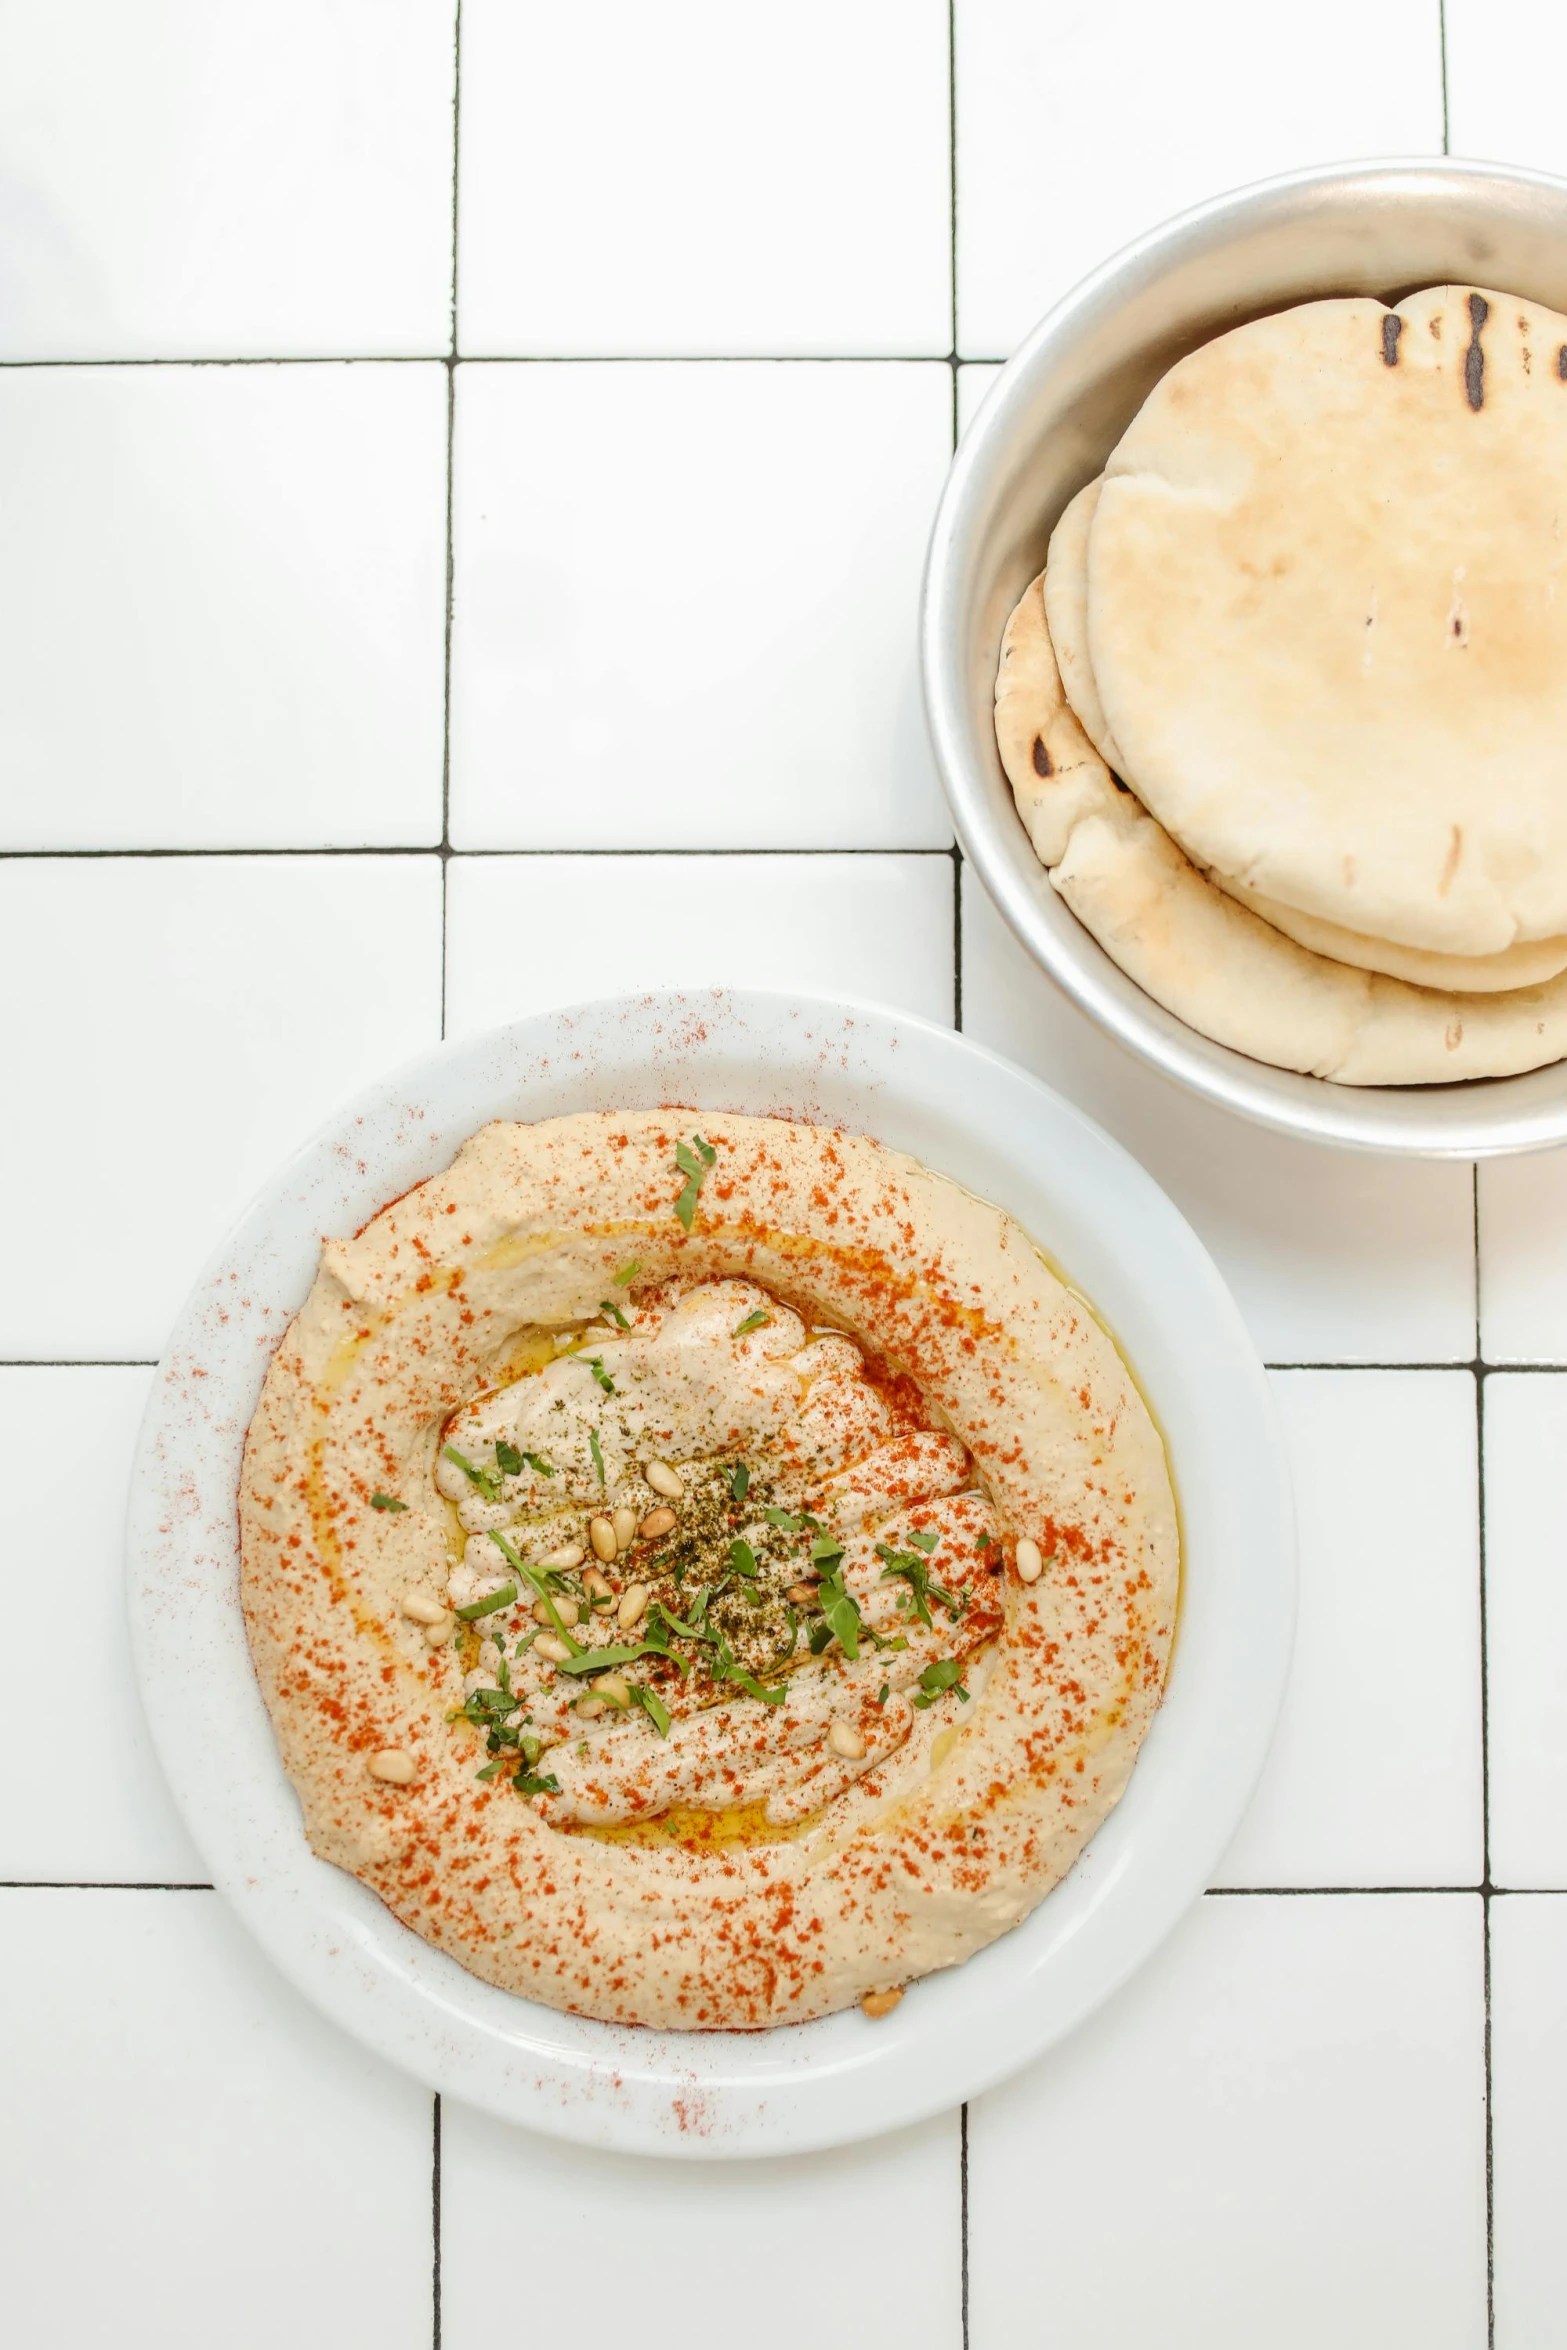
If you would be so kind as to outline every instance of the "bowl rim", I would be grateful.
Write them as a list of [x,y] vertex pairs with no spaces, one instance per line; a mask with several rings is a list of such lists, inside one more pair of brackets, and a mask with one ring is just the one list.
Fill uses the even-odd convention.
[[[287,1980],[339,2026],[428,2085],[544,2134],[624,2152],[724,2160],[837,2146],[917,2122],[1008,2076],[1085,2020],[1162,1943],[1203,1889],[1250,1801],[1282,1702],[1295,1616],[1295,1529],[1287,1456],[1269,1380],[1222,1275],[1177,1208],[1125,1149],[1043,1082],[955,1031],[889,1008],[761,991],[688,988],[575,1005],[434,1046],[346,1103],[269,1177],[209,1260],[175,1323],[142,1420],[127,1510],[127,1598],[137,1683],[169,1788],[218,1889]],[[352,1229],[405,1189],[437,1172],[485,1119],[679,1104],[854,1123],[1040,1227],[1110,1321],[1165,1430],[1184,1523],[1180,1625],[1167,1689],[1125,1793],[1062,1880],[1025,1920],[958,1968],[925,1978],[894,2016],[873,2027],[854,2010],[768,2032],[683,2034],[593,2023],[497,1990],[401,1925],[364,1884],[310,1853],[251,1661],[240,1609],[235,1495],[244,1441],[268,1362],[314,1279],[323,1232]]]
[[[1091,315],[1156,277],[1180,252],[1204,250],[1314,197],[1366,184],[1368,194],[1474,191],[1550,198],[1561,206],[1567,240],[1567,179],[1530,168],[1469,158],[1388,156],[1309,167],[1220,192],[1152,227],[1106,258],[1051,305],[1000,370],[958,445],[934,516],[922,584],[918,630],[926,728],[962,853],[974,865],[993,903],[1030,957],[1099,1029],[1167,1081],[1267,1129],[1317,1144],[1377,1154],[1466,1160],[1544,1150],[1567,1141],[1567,1083],[1543,1100],[1538,1081],[1567,1064],[1444,1087],[1357,1087],[1274,1067],[1200,1035],[1133,982],[1052,892],[1016,812],[992,743],[993,771],[981,776],[967,725],[968,685],[961,669],[966,620],[960,583],[961,557],[992,474],[1057,340]],[[997,813],[999,777],[1006,808]]]

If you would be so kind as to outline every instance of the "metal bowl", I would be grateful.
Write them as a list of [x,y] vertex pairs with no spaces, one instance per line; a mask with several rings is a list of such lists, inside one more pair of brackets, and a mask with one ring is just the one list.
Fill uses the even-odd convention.
[[1380,1152],[1467,1158],[1538,1149],[1567,1140],[1567,1062],[1516,1077],[1412,1088],[1357,1088],[1277,1069],[1205,1039],[1151,999],[1113,963],[1052,889],[1017,816],[994,742],[993,691],[1003,624],[1024,587],[1042,566],[1051,529],[1069,498],[1099,470],[1155,381],[1185,352],[1242,321],[1289,304],[1335,294],[1374,295],[1390,301],[1429,284],[1468,279],[1567,312],[1567,182],[1505,167],[1467,163],[1386,161],[1300,173],[1239,191],[1186,213],[1123,250],[1056,305],[1002,371],[960,446],[936,518],[923,590],[922,660],[929,731],[962,846],[1021,943],[1074,1002],[1123,1046],[1195,1093],[1266,1126],[1307,1139]]

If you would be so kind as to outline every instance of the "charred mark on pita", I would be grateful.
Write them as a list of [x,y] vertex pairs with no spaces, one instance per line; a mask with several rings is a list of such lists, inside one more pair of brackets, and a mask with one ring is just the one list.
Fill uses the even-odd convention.
[[1567,343],[1559,346],[1556,362],[1557,373],[1560,380],[1567,383]]
[[1483,407],[1485,363],[1480,337],[1489,314],[1489,304],[1480,293],[1471,292],[1467,300],[1471,325],[1471,339],[1465,355],[1464,372],[1466,397],[1472,411],[1478,412]]
[[1048,750],[1041,735],[1036,734],[1032,748],[1032,763],[1036,774],[1043,778],[1049,777],[1054,771]]
[[1405,321],[1395,312],[1388,312],[1381,321],[1382,362],[1389,367],[1394,367],[1398,364],[1400,339]]

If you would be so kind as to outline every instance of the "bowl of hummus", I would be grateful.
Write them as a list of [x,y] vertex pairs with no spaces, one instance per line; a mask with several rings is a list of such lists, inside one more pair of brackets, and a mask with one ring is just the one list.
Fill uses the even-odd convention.
[[1120,1151],[1044,1088],[952,1035],[876,1011],[717,993],[587,1006],[444,1049],[357,1105],[283,1171],[210,1266],[177,1328],[143,1431],[130,1521],[132,1620],[148,1713],[176,1795],[219,1883],[288,1974],[341,2022],[427,2079],[515,2119],[606,2145],[742,2154],[840,2141],[939,2109],[1034,2054],[1110,1991],[1170,1926],[1220,1855],[1259,1768],[1279,1697],[1293,1607],[1290,1500],[1264,1380],[1220,1280],[1176,1212]]

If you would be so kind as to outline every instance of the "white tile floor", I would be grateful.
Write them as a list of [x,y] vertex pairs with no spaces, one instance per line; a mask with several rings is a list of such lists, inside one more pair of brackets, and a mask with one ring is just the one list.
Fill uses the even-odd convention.
[[[133,2350],[468,2342],[496,2322],[595,2341],[613,2322],[703,2350],[733,2335],[846,2350],[878,2331],[923,2350],[1556,2346],[1567,2155],[1567,1576],[1567,1160],[1414,1169],[1293,1149],[1194,1106],[1114,1053],[1043,985],[955,862],[918,715],[912,625],[923,539],[954,426],[1051,295],[1147,222],[1253,174],[1384,148],[1490,153],[1567,173],[1563,17],[1542,0],[1445,0],[1412,0],[1331,0],[1292,16],[1221,0],[805,0],[793,9],[457,0],[0,0],[0,1214],[13,1241],[0,1294],[0,1606],[42,1633],[40,1567],[64,1590],[0,1717],[0,2246],[6,2338],[31,2347],[70,2320]],[[625,984],[719,977],[885,999],[962,1026],[1056,1081],[1143,1157],[1208,1241],[1275,1373],[1301,1494],[1301,1635],[1279,1745],[1213,1890],[1162,1955],[1066,2048],[959,2117],[834,2158],[697,2172],[573,2154],[428,2098],[299,2007],[213,1901],[146,1753],[120,1622],[119,1513],[146,1371],[199,1260],[248,1190],[339,1097],[439,1035]]]

